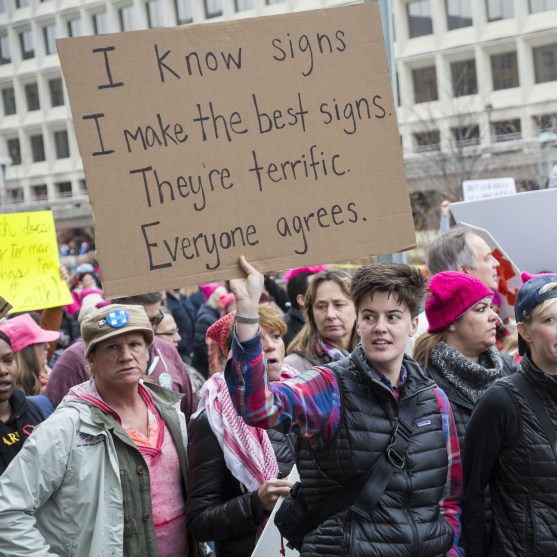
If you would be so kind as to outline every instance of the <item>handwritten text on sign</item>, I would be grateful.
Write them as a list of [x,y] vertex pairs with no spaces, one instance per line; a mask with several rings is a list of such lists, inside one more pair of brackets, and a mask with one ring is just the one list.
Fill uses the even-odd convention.
[[377,5],[366,5],[222,23],[61,40],[58,46],[96,222],[96,242],[109,295],[129,294],[238,275],[237,259],[242,252],[263,271],[389,252],[411,247],[415,240]]
[[0,291],[13,307],[14,312],[28,311],[71,304],[72,298],[66,284],[61,280],[56,235],[53,217],[49,210],[36,212],[0,215]]

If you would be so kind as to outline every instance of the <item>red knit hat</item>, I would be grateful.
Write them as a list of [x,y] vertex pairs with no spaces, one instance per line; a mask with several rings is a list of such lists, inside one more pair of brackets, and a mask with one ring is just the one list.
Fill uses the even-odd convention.
[[443,330],[453,323],[477,303],[487,297],[493,297],[493,292],[482,281],[471,275],[454,271],[436,273],[430,280],[425,305],[425,313],[429,323],[428,332],[433,333]]
[[222,352],[225,356],[228,355],[228,349],[226,345],[226,340],[231,327],[232,321],[236,312],[232,311],[221,318],[208,328],[206,332],[206,336],[217,343]]

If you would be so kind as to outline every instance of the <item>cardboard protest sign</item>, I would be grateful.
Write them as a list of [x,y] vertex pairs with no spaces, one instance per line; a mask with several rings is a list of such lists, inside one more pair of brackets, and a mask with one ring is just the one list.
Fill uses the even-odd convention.
[[52,211],[40,211],[0,215],[0,292],[9,299],[13,312],[30,311],[70,304],[72,300],[68,287],[61,279],[55,226]]
[[416,244],[378,6],[362,5],[235,21],[57,40],[57,48],[66,82],[95,221],[95,237],[107,295],[113,297],[240,276],[238,257],[243,254],[263,272],[405,250]]
[[504,250],[487,230],[476,227],[467,223],[460,223],[474,230],[474,232],[484,240],[492,250],[493,255],[499,263],[498,271],[499,279],[497,292],[501,301],[499,313],[500,317],[504,320],[510,317],[514,317],[514,307],[516,300],[516,296],[521,285],[522,285],[521,272]]
[[[254,550],[251,557],[279,557],[283,555],[287,557],[295,557],[299,555],[298,550],[293,550],[287,547],[287,542],[281,543],[281,535],[274,522],[274,518],[285,497],[280,497],[277,501]],[[293,484],[300,480],[299,473],[295,464],[287,479]],[[284,544],[284,553],[281,553],[281,548]]]
[[516,194],[516,186],[514,178],[510,177],[511,178],[500,178],[473,180],[466,180],[462,182],[463,195],[464,201],[472,201],[507,195]]
[[505,251],[518,269],[532,273],[546,271],[557,272],[557,251],[554,246],[555,230],[555,208],[557,204],[557,189],[542,190],[471,202],[451,203],[451,210],[457,222],[470,224],[488,230],[495,240]]

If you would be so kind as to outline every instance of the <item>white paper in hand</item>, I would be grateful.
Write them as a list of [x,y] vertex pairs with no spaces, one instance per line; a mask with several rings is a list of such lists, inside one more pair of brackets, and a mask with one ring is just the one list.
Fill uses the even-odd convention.
[[[274,518],[276,513],[285,497],[278,498],[278,500],[272,512],[253,552],[251,557],[281,557],[281,535],[274,522]],[[295,465],[287,479],[293,484],[299,480],[299,474]],[[284,539],[285,557],[297,557],[300,553],[296,550],[292,550],[286,547],[286,541]]]

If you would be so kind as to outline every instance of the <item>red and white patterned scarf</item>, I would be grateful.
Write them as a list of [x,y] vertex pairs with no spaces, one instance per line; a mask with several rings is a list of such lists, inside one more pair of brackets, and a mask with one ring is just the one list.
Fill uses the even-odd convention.
[[[205,411],[211,428],[215,435],[223,452],[226,464],[234,477],[250,491],[255,491],[267,481],[277,477],[279,471],[275,455],[269,438],[265,430],[247,425],[242,418],[238,416],[232,402],[223,373],[219,372],[210,377],[206,382],[200,392],[200,400],[197,411],[192,418]],[[280,380],[285,380],[293,377],[298,374],[297,369],[284,365]]]

